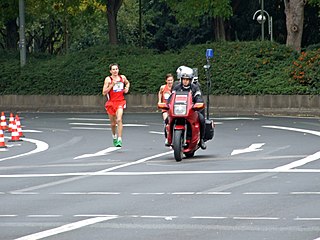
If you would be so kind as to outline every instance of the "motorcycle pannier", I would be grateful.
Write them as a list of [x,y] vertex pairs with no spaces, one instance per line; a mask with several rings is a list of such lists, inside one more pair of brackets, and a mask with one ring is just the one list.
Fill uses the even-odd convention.
[[211,140],[213,138],[214,134],[213,122],[212,120],[206,119],[205,122],[205,135],[204,139],[207,140]]

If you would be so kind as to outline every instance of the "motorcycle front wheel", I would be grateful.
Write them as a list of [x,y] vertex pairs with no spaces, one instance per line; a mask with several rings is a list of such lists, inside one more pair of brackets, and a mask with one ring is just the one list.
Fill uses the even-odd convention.
[[173,141],[173,145],[174,155],[175,159],[177,162],[182,160],[183,154],[182,148],[183,140],[183,134],[182,130],[175,130],[174,133]]

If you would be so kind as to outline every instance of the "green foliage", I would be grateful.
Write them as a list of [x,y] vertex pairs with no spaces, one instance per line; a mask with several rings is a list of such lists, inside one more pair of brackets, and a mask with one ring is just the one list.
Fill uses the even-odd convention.
[[293,62],[292,67],[291,74],[290,74],[293,79],[294,80],[302,85],[310,87],[315,90],[320,88],[320,47],[319,49],[313,50],[306,52],[302,52],[298,58],[294,61]]
[[[319,49],[307,50],[302,56],[279,43],[260,42],[238,42],[210,43],[202,45],[190,45],[177,52],[158,53],[151,50],[126,46],[116,46],[102,45],[56,57],[48,55],[31,55],[27,57],[28,61],[25,67],[20,69],[18,53],[0,52],[0,94],[11,94],[30,95],[34,94],[47,95],[100,95],[105,77],[109,75],[108,65],[115,62],[120,65],[120,73],[126,75],[131,83],[130,93],[155,94],[159,89],[160,85],[165,82],[164,78],[166,74],[170,72],[174,74],[177,68],[182,65],[198,68],[199,78],[204,93],[208,93],[206,87],[206,74],[203,67],[207,62],[205,56],[206,49],[210,48],[214,50],[214,57],[210,62],[211,66],[210,70],[211,82],[210,94],[223,95],[253,95],[276,94],[320,94],[319,75],[319,64],[320,60]],[[296,77],[300,75],[300,64],[304,70],[303,81]],[[294,65],[295,61],[299,66]]]

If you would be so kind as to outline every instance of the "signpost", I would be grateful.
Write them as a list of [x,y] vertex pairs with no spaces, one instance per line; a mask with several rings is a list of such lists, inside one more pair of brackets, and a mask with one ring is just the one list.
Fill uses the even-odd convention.
[[208,120],[209,118],[209,114],[210,102],[210,98],[209,98],[211,86],[210,69],[211,65],[210,64],[210,59],[213,58],[214,54],[214,53],[213,49],[207,49],[206,52],[206,65],[204,65],[204,67],[206,74],[207,92],[207,111],[206,115]]

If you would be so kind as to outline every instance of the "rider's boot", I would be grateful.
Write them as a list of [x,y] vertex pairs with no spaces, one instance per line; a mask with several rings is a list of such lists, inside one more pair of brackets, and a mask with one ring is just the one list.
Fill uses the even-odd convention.
[[202,148],[200,149],[204,149],[203,150],[207,148],[207,147],[203,139],[200,139],[199,146]]

